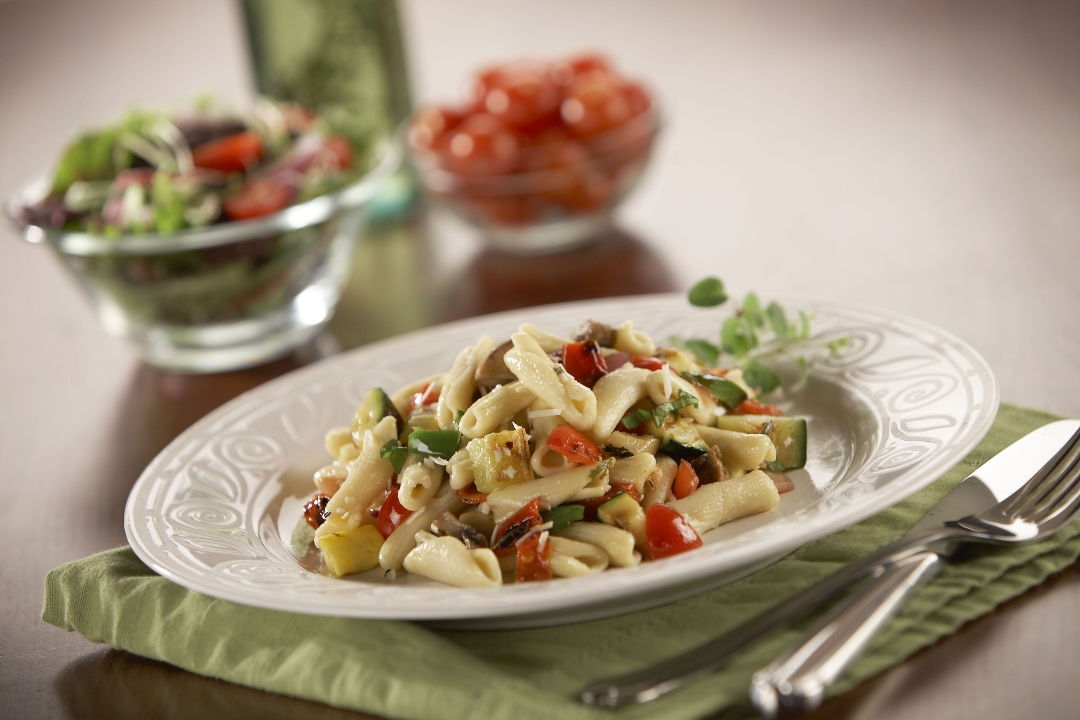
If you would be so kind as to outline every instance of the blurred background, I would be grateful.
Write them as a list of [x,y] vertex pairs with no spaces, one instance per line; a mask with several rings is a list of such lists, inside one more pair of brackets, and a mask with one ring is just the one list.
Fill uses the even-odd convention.
[[[587,49],[601,52],[654,93],[663,125],[648,169],[618,213],[616,228],[604,242],[564,254],[525,258],[486,249],[467,226],[433,221],[423,209],[361,241],[349,287],[332,330],[344,346],[475,312],[596,295],[682,289],[706,273],[721,275],[734,288],[870,303],[941,323],[982,350],[1002,331],[1015,340],[989,360],[1008,377],[1061,322],[1055,311],[1078,300],[1073,277],[1080,224],[1080,90],[1079,9],[1069,2],[902,2],[883,5],[823,0],[767,11],[755,2],[550,2],[539,5],[485,1],[405,0],[397,5],[411,107],[461,99],[472,73],[495,62],[529,56],[559,58]],[[0,195],[8,197],[29,179],[42,174],[77,128],[111,121],[132,104],[174,105],[209,91],[241,107],[254,94],[255,78],[243,4],[202,0],[173,4],[102,0],[89,3],[41,0],[0,3],[0,158]],[[96,336],[100,331],[47,254],[8,238],[0,246],[3,266],[22,280],[0,288],[5,306],[22,306],[3,320],[17,336],[55,321],[53,306],[64,308],[63,332]],[[1034,392],[1045,408],[1064,410],[1045,371],[1005,390],[1005,397],[1022,401]],[[1009,300],[1010,288],[1026,281],[1050,286],[1046,308]],[[131,361],[122,345],[94,342],[92,351],[118,363]],[[24,302],[28,286],[57,303]],[[631,282],[599,282],[601,269]],[[1062,372],[1080,358],[1050,360]]]

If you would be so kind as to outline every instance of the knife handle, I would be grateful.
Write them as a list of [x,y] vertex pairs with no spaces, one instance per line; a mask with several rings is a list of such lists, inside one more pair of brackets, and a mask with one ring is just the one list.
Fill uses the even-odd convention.
[[751,683],[751,699],[765,718],[775,718],[788,715],[793,711],[813,710],[821,703],[827,689],[918,587],[936,573],[942,558],[932,551],[924,551],[909,556],[886,568],[853,592],[825,615],[797,642],[771,664],[754,674]]

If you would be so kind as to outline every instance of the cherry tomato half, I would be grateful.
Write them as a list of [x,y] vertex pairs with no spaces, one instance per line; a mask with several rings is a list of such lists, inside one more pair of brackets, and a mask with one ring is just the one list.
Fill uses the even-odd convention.
[[491,546],[497,556],[506,556],[512,554],[517,541],[534,526],[542,522],[540,511],[540,498],[536,497],[512,515],[497,527],[493,535]]
[[224,172],[242,172],[258,163],[263,158],[263,144],[261,138],[255,132],[247,131],[227,136],[201,145],[192,150],[192,161],[196,167]]
[[390,491],[379,510],[377,524],[377,528],[381,535],[386,538],[411,515],[412,511],[401,505],[398,496],[399,484],[393,483]]
[[636,355],[632,355],[630,359],[631,364],[635,367],[654,371],[662,369],[665,363],[659,359],[651,356]]
[[747,398],[738,405],[733,414],[769,415],[772,416],[783,416],[784,412],[776,405],[772,405],[764,404],[753,398]]
[[702,539],[685,518],[672,508],[659,502],[650,506],[646,511],[645,528],[648,552],[650,559],[658,559],[681,553],[702,546]]
[[249,179],[237,193],[224,199],[223,204],[224,215],[232,220],[247,220],[271,214],[284,208],[291,202],[296,192],[292,188],[280,181],[269,177]]
[[563,346],[562,362],[565,369],[580,383],[591,388],[597,380],[608,372],[605,361],[599,350],[599,345],[592,339],[587,341],[568,343]]
[[602,458],[602,453],[593,441],[579,431],[568,425],[559,425],[550,432],[547,439],[548,447],[576,464],[586,464],[599,462]]
[[553,576],[551,562],[553,551],[552,543],[548,537],[541,538],[542,533],[537,533],[517,543],[516,547],[515,570],[515,582],[525,582],[550,580]]
[[679,463],[676,475],[672,487],[672,492],[677,499],[681,499],[686,497],[695,491],[700,486],[700,481],[696,472],[687,460],[682,459]]
[[353,159],[353,147],[351,142],[343,136],[339,135],[332,135],[326,139],[323,151],[333,169],[340,171],[349,169],[352,165]]

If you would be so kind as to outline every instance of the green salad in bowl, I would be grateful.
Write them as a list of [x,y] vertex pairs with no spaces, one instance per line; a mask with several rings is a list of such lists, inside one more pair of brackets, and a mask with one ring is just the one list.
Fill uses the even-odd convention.
[[82,133],[63,151],[50,177],[30,187],[9,205],[9,213],[30,241],[48,243],[89,296],[108,331],[132,340],[150,363],[183,371],[213,371],[259,363],[307,341],[330,317],[343,285],[353,242],[363,228],[370,199],[378,183],[396,169],[400,155],[393,143],[356,144],[301,107],[261,100],[245,115],[204,108],[175,113],[135,110],[114,125]]

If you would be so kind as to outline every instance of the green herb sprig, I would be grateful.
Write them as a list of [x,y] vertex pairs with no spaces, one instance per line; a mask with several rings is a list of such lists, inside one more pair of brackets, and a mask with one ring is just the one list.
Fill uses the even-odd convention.
[[[811,343],[811,315],[801,310],[793,317],[775,300],[763,305],[756,293],[750,292],[744,296],[736,311],[721,324],[718,343],[704,338],[672,339],[673,343],[688,350],[708,367],[717,367],[724,355],[732,356],[735,365],[742,369],[744,381],[763,395],[780,387],[780,377],[763,359],[782,357],[794,358],[801,370],[804,380],[809,371],[809,364],[804,351],[823,346],[833,356],[849,343],[849,338],[841,337],[822,343]],[[721,305],[729,299],[722,280],[709,276],[695,284],[688,293],[689,303],[699,307],[713,307]]]

